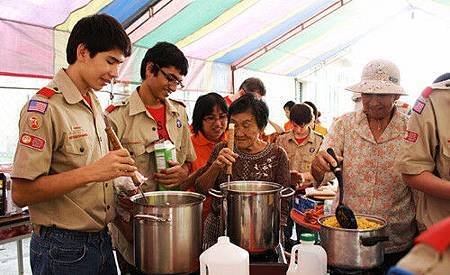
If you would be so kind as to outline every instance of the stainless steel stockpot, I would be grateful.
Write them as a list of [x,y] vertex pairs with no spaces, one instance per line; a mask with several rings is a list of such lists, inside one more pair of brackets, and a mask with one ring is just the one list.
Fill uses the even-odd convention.
[[153,274],[168,274],[189,273],[194,272],[199,269],[199,258],[201,251],[202,221],[201,222],[202,206],[205,196],[198,193],[178,191],[145,192],[145,198],[140,194],[131,197],[133,204],[133,210],[135,214],[133,220],[134,251],[135,265],[141,270],[146,273]]
[[[285,188],[281,185],[276,183],[259,181],[231,181],[220,185],[220,191],[211,189],[209,193],[214,196],[222,199],[222,220],[225,226],[226,235],[229,236],[231,242],[245,249],[251,253],[261,253],[270,250],[275,249],[279,242],[280,226],[281,198],[286,198],[291,196],[296,192],[290,188]],[[286,190],[290,192],[285,194]]]
[[384,248],[382,242],[389,240],[385,233],[386,221],[380,217],[360,214],[354,216],[365,218],[370,221],[378,223],[380,227],[373,229],[349,229],[332,227],[322,224],[326,219],[335,216],[331,215],[322,217],[318,221],[321,227],[319,232],[321,245],[327,253],[328,265],[335,267],[347,269],[370,269],[381,265],[384,260]]

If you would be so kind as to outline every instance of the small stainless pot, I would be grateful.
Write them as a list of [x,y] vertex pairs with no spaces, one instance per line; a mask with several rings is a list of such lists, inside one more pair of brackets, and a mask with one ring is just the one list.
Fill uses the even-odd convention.
[[327,253],[328,265],[335,267],[347,269],[369,269],[382,265],[384,258],[384,248],[382,242],[389,240],[385,233],[386,221],[380,217],[368,215],[356,215],[356,217],[363,217],[370,221],[380,224],[380,227],[375,229],[352,229],[336,228],[324,225],[324,220],[335,215],[332,215],[319,218],[320,230],[320,243]]
[[134,252],[135,264],[141,271],[151,274],[170,274],[189,273],[194,272],[199,269],[199,258],[201,251],[201,247],[202,225],[201,220],[202,206],[205,196],[197,193],[177,191],[162,191],[158,192],[147,192],[144,199],[141,194],[131,197],[133,204],[134,216],[133,220]]
[[231,242],[245,249],[251,253],[262,253],[268,250],[272,250],[276,248],[279,242],[280,226],[281,198],[290,197],[296,192],[290,188],[285,188],[279,184],[275,183],[259,181],[233,181],[228,183],[224,183],[220,185],[221,191],[211,189],[209,193],[214,196],[222,199],[222,220],[225,226],[226,231],[226,235],[230,237]]

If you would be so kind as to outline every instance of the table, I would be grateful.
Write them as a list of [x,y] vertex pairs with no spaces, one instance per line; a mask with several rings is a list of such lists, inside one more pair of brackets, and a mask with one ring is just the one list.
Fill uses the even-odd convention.
[[[5,229],[9,229],[17,226],[26,225],[30,225],[30,218],[28,212],[24,212],[24,213],[16,215],[4,217],[0,217],[0,230]],[[23,239],[31,237],[31,233],[27,233],[22,235],[16,236],[6,239],[0,241],[0,245],[3,244],[15,241],[17,246],[18,275],[24,274],[23,261],[23,252],[22,241]]]

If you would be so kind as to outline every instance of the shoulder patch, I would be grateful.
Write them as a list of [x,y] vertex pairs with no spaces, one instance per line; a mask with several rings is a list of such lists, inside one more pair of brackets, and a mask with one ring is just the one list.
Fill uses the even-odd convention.
[[411,109],[415,112],[419,114],[421,114],[423,110],[426,105],[426,103],[422,101],[419,98],[415,103],[413,108]]
[[48,107],[48,103],[43,101],[37,100],[30,100],[28,104],[27,112],[34,112],[38,113],[45,114],[46,111]]
[[43,87],[43,88],[39,90],[36,94],[43,96],[47,98],[51,98],[56,92],[56,91],[47,87]]
[[21,145],[30,148],[34,150],[42,151],[44,147],[46,142],[44,139],[37,136],[26,133],[23,133],[20,138],[19,143]]
[[416,132],[409,130],[407,130],[404,139],[405,140],[409,142],[415,143],[416,141],[417,143],[417,140],[419,136],[420,135]]
[[118,107],[112,104],[108,106],[105,110],[107,113],[111,113],[113,111]]
[[183,106],[184,107],[186,107],[185,103],[181,101],[172,99],[168,99],[175,102]]
[[423,98],[427,98],[429,97],[433,90],[431,87],[426,87],[422,92],[421,94]]

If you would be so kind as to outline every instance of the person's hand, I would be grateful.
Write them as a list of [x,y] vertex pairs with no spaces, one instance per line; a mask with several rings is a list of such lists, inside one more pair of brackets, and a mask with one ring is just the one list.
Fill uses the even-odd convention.
[[292,170],[290,171],[291,179],[291,186],[295,188],[296,188],[304,182],[304,179],[302,173],[301,173],[296,170]]
[[221,169],[225,169],[227,166],[231,165],[235,162],[238,155],[228,148],[223,148],[219,153],[217,158],[216,159],[212,164]]
[[320,151],[315,157],[312,162],[311,169],[311,173],[314,178],[317,182],[321,182],[323,180],[325,172],[331,172],[331,166],[334,167],[338,165],[335,159],[325,151]]
[[154,179],[164,186],[166,188],[173,188],[178,186],[188,177],[189,173],[188,169],[185,168],[175,161],[169,160],[168,163],[171,167],[166,169],[161,169],[160,173],[155,173],[154,175]]
[[102,182],[110,180],[118,177],[123,176],[131,177],[137,169],[134,165],[134,160],[130,157],[129,152],[125,149],[118,149],[120,150],[111,151],[102,158],[93,163],[87,167],[85,167],[89,170],[88,174],[92,176],[94,182]]

